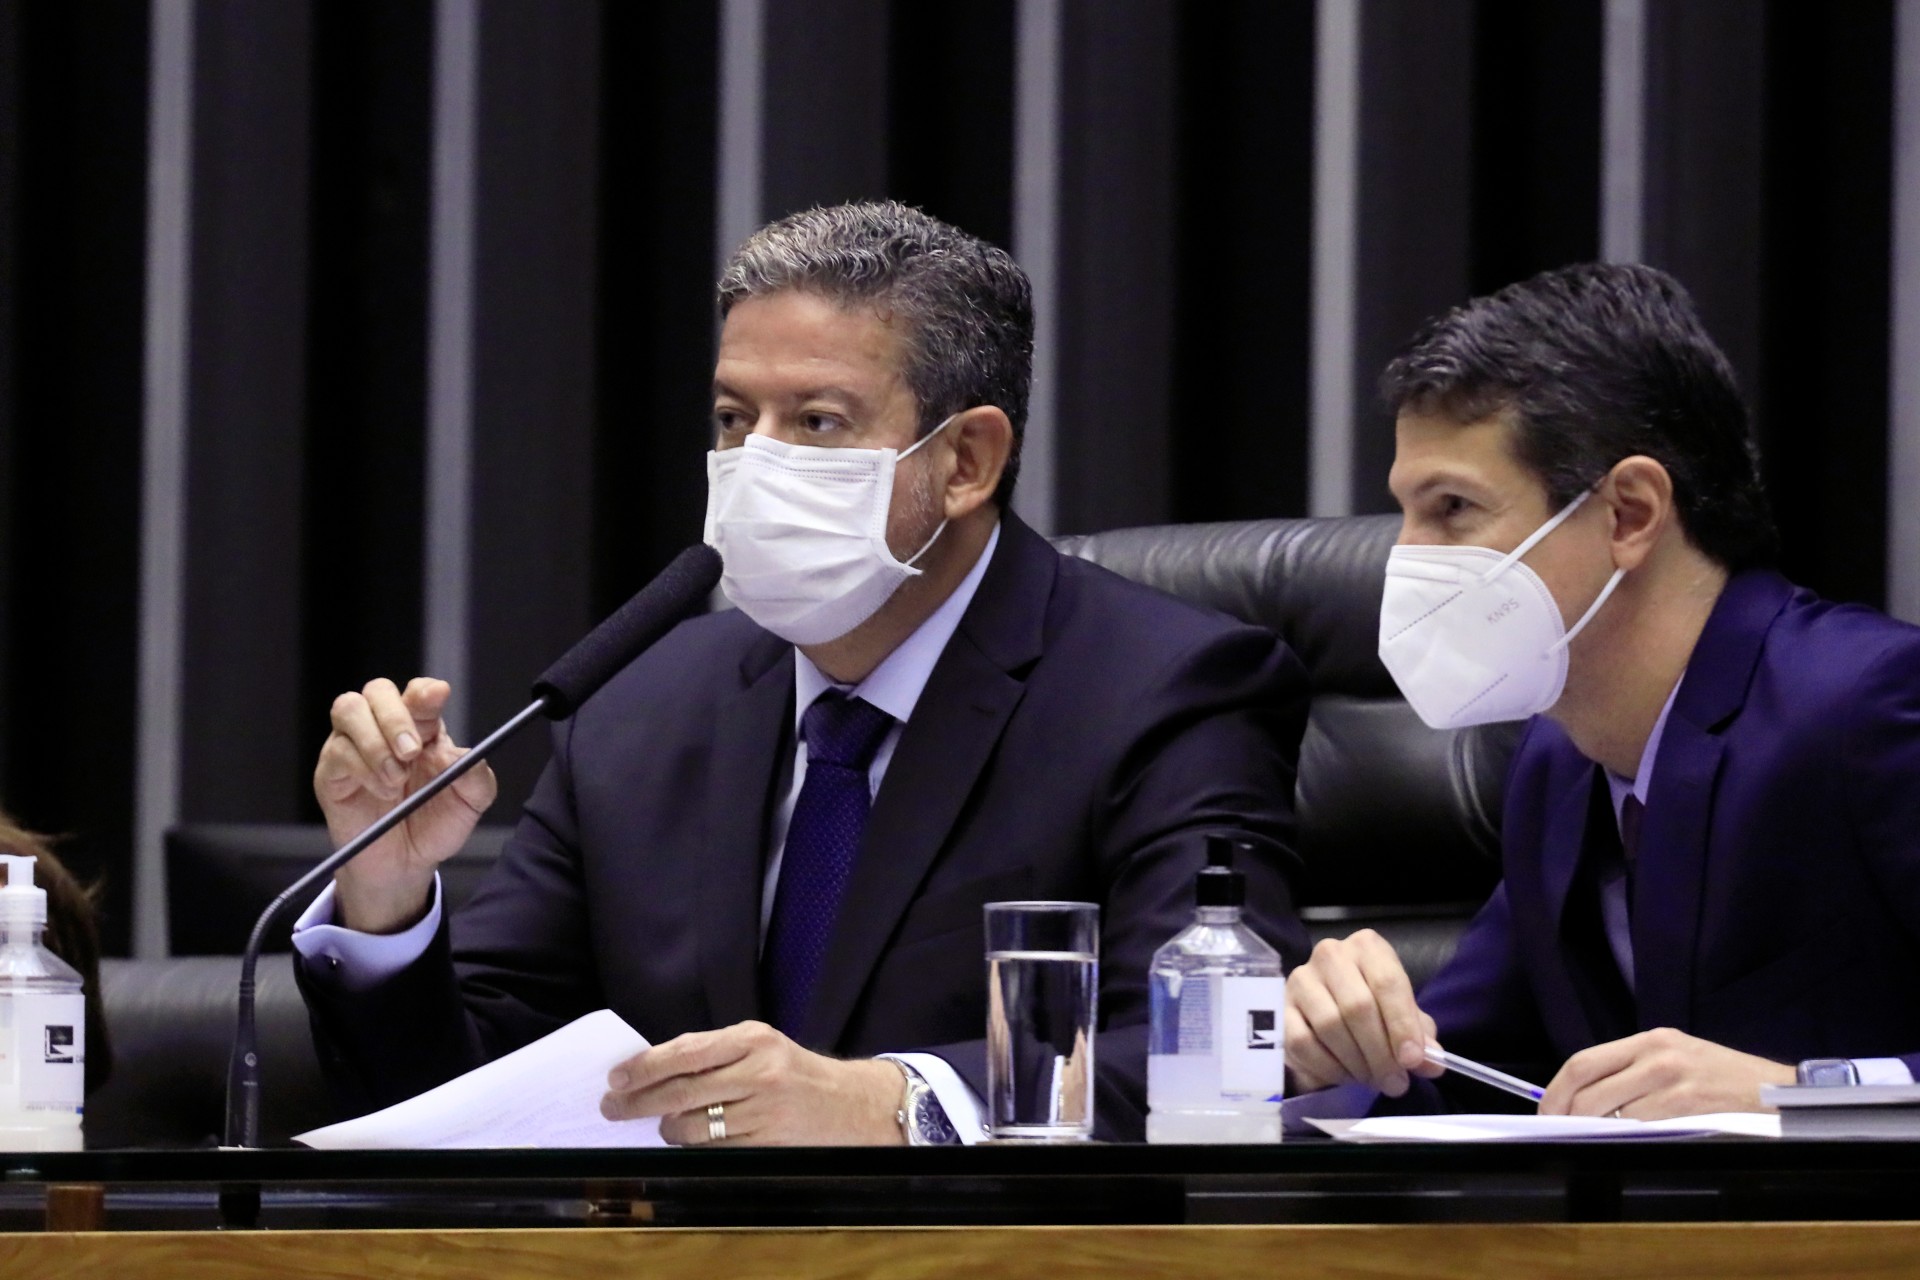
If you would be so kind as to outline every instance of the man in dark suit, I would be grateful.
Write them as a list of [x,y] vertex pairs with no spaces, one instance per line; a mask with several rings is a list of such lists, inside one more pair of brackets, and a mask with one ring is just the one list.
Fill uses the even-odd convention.
[[[1392,484],[1406,517],[1383,600],[1382,655],[1423,717],[1444,725],[1533,713],[1511,770],[1503,827],[1504,881],[1464,935],[1455,958],[1415,997],[1390,947],[1371,934],[1323,945],[1289,982],[1289,1064],[1303,1089],[1356,1080],[1392,1095],[1427,1093],[1426,1041],[1549,1083],[1541,1112],[1647,1118],[1761,1108],[1760,1086],[1795,1081],[1797,1069],[1877,1082],[1910,1082],[1920,1050],[1920,922],[1920,630],[1864,608],[1827,603],[1768,568],[1775,542],[1743,406],[1728,367],[1676,283],[1648,267],[1590,266],[1555,271],[1473,302],[1429,324],[1383,379],[1399,418]],[[1486,1110],[1498,1095],[1440,1077],[1455,1102]]]
[[[1249,920],[1296,958],[1305,949],[1287,887],[1294,766],[1305,713],[1304,670],[1274,637],[1061,556],[1008,510],[1027,399],[1032,323],[1027,279],[1005,254],[909,208],[887,204],[812,210],[762,229],[723,274],[707,536],[727,562],[721,588],[738,609],[684,623],[556,730],[554,756],[497,868],[450,928],[438,910],[433,867],[460,848],[494,790],[481,768],[343,871],[297,931],[301,979],[331,1075],[359,1106],[389,1103],[609,1005],[657,1045],[613,1072],[601,1109],[614,1119],[656,1116],[672,1142],[831,1143],[973,1140],[985,1091],[983,903],[1011,899],[1088,900],[1103,906],[1097,1131],[1137,1139],[1143,1129],[1147,961],[1188,919],[1207,832],[1243,833],[1267,853],[1249,868]],[[418,679],[403,692],[383,680],[337,700],[315,785],[336,839],[345,839],[458,753],[440,722],[446,684]]]

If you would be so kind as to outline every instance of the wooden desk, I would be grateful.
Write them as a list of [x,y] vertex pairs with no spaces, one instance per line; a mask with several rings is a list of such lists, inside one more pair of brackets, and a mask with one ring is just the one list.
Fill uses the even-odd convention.
[[658,1280],[835,1280],[877,1275],[892,1280],[1060,1280],[1117,1276],[1270,1280],[1299,1276],[1362,1280],[1503,1280],[1508,1277],[1625,1280],[1683,1277],[1908,1280],[1920,1271],[1920,1223],[1712,1223],[1686,1224],[785,1229],[587,1229],[432,1231],[142,1232],[0,1236],[0,1275],[62,1280],[138,1277],[142,1280],[341,1280],[345,1277],[404,1276],[414,1280],[602,1280],[635,1274]]

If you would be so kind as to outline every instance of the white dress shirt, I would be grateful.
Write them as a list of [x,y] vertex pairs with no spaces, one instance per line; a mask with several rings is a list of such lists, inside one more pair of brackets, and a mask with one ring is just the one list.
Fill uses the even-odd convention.
[[[790,788],[774,814],[760,912],[760,939],[763,946],[771,917],[789,823],[806,774],[807,751],[801,728],[804,713],[823,692],[835,688],[864,700],[895,718],[869,766],[870,794],[877,794],[901,735],[934,668],[976,592],[997,547],[1001,529],[996,525],[976,563],[950,596],[861,682],[852,686],[836,685],[796,648],[795,655],[795,757]],[[347,991],[367,990],[402,970],[425,952],[440,924],[442,895],[436,874],[426,915],[409,929],[390,935],[367,934],[334,924],[334,887],[330,884],[295,923],[293,946],[310,962],[329,966]],[[926,1080],[964,1142],[971,1144],[983,1137],[984,1107],[976,1094],[945,1060],[927,1053],[882,1054],[912,1067]]]

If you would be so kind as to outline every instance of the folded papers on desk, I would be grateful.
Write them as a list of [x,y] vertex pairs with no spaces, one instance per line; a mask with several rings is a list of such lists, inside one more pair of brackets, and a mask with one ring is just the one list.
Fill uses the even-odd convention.
[[1780,1117],[1762,1113],[1724,1113],[1645,1121],[1625,1118],[1490,1114],[1378,1117],[1352,1121],[1316,1120],[1310,1122],[1344,1142],[1544,1142],[1734,1136],[1765,1138],[1780,1137]]
[[1786,1137],[1840,1138],[1920,1138],[1920,1085],[1860,1085],[1856,1086],[1763,1086],[1761,1094],[1764,1103],[1779,1108],[1782,1131]]
[[648,1047],[648,1041],[610,1009],[585,1016],[533,1043],[407,1101],[362,1117],[300,1134],[294,1140],[319,1149],[441,1149],[527,1147],[565,1148],[662,1146],[658,1120],[608,1121],[598,1112],[610,1069]]

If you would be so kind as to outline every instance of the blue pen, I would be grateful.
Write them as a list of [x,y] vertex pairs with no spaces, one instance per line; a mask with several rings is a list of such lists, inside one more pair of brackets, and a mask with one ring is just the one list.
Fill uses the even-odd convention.
[[1430,1044],[1424,1050],[1426,1060],[1465,1077],[1525,1098],[1537,1103],[1544,1097],[1544,1090],[1540,1087],[1477,1062],[1456,1055]]

